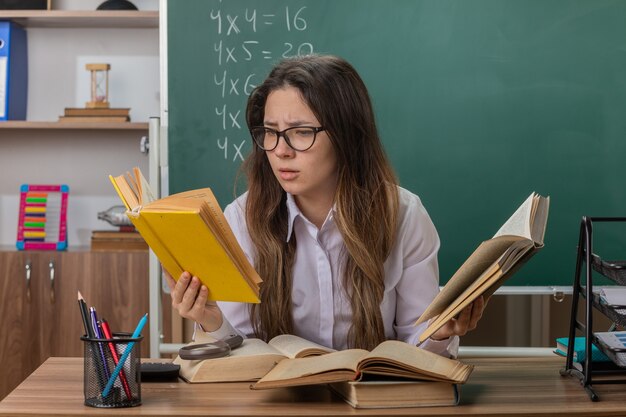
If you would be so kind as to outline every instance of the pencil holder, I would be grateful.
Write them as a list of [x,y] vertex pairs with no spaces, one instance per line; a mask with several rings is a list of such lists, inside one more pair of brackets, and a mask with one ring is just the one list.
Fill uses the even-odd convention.
[[[132,338],[129,333],[114,333],[113,339],[101,339],[82,336],[81,339],[84,343],[84,404],[93,407],[113,408],[137,406],[141,404],[140,356],[140,343],[143,337]],[[124,359],[123,365],[116,374],[118,363]],[[108,384],[110,386],[106,396],[102,396]],[[112,377],[114,378],[112,383],[108,383]]]

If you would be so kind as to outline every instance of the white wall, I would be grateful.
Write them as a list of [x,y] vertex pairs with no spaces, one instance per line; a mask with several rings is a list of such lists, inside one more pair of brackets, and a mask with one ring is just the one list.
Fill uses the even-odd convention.
[[113,28],[95,29],[73,28],[28,28],[28,55],[29,75],[27,119],[56,121],[66,107],[83,107],[90,98],[89,91],[90,86],[89,73],[85,68],[85,63],[91,62],[111,63],[109,75],[109,94],[112,107],[131,107],[131,121],[147,121],[147,115],[159,115],[159,92],[158,29],[127,29]]

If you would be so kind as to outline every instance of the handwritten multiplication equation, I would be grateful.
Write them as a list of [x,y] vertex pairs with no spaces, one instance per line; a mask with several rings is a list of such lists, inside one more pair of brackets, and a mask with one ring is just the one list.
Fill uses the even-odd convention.
[[246,8],[235,12],[218,9],[211,10],[210,19],[214,35],[212,64],[215,68],[212,81],[214,85],[215,96],[218,100],[214,107],[215,126],[219,127],[220,137],[216,138],[217,147],[223,152],[225,159],[237,163],[244,160],[244,149],[251,143],[245,121],[245,104],[248,96],[266,74],[257,73],[259,66],[267,69],[280,59],[292,56],[310,54],[314,52],[313,43],[308,40],[302,40],[302,35],[306,33],[309,26],[307,18],[307,6],[287,6],[271,11],[264,11],[254,8]]

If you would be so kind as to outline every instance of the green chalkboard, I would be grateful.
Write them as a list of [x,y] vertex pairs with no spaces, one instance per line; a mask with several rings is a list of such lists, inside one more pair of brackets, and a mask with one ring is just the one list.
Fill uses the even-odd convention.
[[[440,266],[442,282],[446,281],[481,241],[492,236],[532,191],[552,197],[545,247],[507,284],[512,285],[572,285],[580,216],[626,216],[626,1],[542,0],[222,0],[168,1],[168,61],[169,165],[170,192],[207,186],[212,187],[223,207],[234,198],[233,186],[242,157],[252,149],[244,118],[245,103],[250,87],[260,82],[280,56],[314,52],[341,55],[357,68],[370,90],[384,144],[403,186],[420,195],[441,236]],[[609,225],[595,231],[597,252],[608,258],[626,259],[625,229]]]

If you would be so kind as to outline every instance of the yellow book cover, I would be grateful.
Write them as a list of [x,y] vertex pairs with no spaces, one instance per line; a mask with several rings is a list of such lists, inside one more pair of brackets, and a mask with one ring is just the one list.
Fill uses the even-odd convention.
[[168,272],[177,280],[183,271],[188,271],[193,275],[198,277],[209,290],[209,299],[215,301],[230,301],[259,303],[259,287],[262,281],[244,254],[226,220],[210,188],[189,191],[168,196],[158,200],[154,198],[145,179],[138,168],[134,168],[133,173],[109,178],[128,211],[127,215]]

